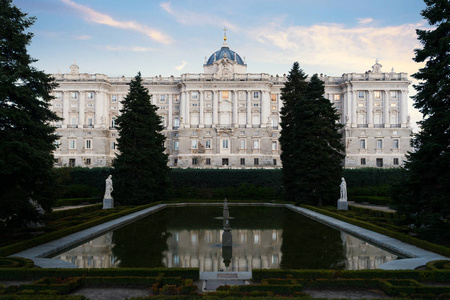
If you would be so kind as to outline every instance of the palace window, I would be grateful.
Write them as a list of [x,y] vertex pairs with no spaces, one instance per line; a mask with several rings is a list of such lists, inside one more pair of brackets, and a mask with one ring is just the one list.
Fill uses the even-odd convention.
[[259,93],[260,92],[256,91],[254,92],[253,93],[253,98],[258,99],[259,97]]
[[243,139],[241,139],[240,142],[240,149],[245,149],[245,145],[246,143],[244,142],[247,142]]
[[273,159],[273,165],[276,166],[277,164],[277,160],[275,159]]
[[205,160],[205,164],[207,165],[211,165],[211,159],[210,158],[206,158]]
[[393,158],[393,164],[395,165],[399,165],[399,159],[397,158]]
[[92,140],[88,139],[86,140],[85,141],[85,148],[88,149],[92,149]]
[[254,165],[259,165],[259,158],[254,158]]
[[365,139],[361,139],[360,142],[360,149],[366,149],[366,140]]
[[62,97],[62,93],[60,92],[56,92],[55,95],[56,100],[57,99],[61,99]]
[[76,140],[74,139],[70,139],[69,142],[69,149],[76,149]]
[[222,148],[224,149],[228,149],[229,145],[229,141],[228,139],[224,139],[223,141],[222,139]]
[[180,124],[180,120],[179,117],[175,117],[173,123],[173,129],[175,129],[175,130],[179,128]]
[[212,140],[208,139],[206,140],[205,141],[205,148],[207,149],[211,149],[211,141]]
[[340,99],[340,94],[334,94],[334,101],[339,101]]
[[191,141],[191,149],[197,149],[198,147],[198,140],[194,139],[192,140]]
[[72,100],[73,99],[77,99],[78,97],[78,93],[76,92],[72,92],[71,95]]
[[381,98],[381,92],[379,91],[374,91],[374,98],[379,99]]
[[89,99],[93,99],[94,97],[94,92],[88,92],[87,95],[88,100]]
[[177,166],[178,162],[178,160],[176,157],[174,160],[174,166]]
[[91,159],[90,158],[86,158],[85,163],[87,165],[91,165]]
[[383,167],[383,158],[377,158],[376,161],[376,166],[379,167]]
[[173,144],[173,150],[178,151],[179,149],[179,141],[174,141]]
[[192,92],[191,95],[191,99],[198,99],[198,92]]
[[111,142],[111,150],[115,150],[116,148],[116,142],[112,141],[114,142]]
[[363,91],[359,91],[358,94],[358,98],[363,99],[365,95],[365,92]]
[[253,142],[253,149],[259,149],[260,147],[260,141],[259,139],[255,139]]
[[272,141],[272,150],[275,151],[277,150],[277,142],[276,141]]
[[382,149],[383,147],[383,143],[382,139],[377,139],[376,142],[376,148],[378,149]]
[[397,98],[397,92],[395,91],[391,91],[390,94],[390,98]]
[[118,101],[117,100],[117,95],[112,95],[111,97],[111,101],[114,102]]
[[165,102],[165,99],[166,101],[165,95],[160,95],[160,102]]
[[360,163],[362,165],[366,165],[366,158],[361,158]]
[[228,167],[229,163],[229,159],[227,158],[223,158],[222,161],[222,165],[227,165]]
[[399,149],[399,140],[397,139],[393,139],[393,149]]
[[241,158],[240,161],[240,165],[245,165],[245,158]]
[[198,161],[197,158],[192,158],[192,165],[197,165]]
[[272,94],[271,97],[271,101],[276,102],[277,100],[277,95],[276,94]]
[[222,99],[228,99],[228,95],[229,95],[228,91],[223,91],[221,92],[222,96]]

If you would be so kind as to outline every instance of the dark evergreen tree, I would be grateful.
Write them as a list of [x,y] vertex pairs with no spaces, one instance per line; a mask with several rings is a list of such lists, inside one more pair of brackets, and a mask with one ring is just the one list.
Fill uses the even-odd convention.
[[414,107],[420,110],[424,116],[424,120],[419,122],[420,132],[413,137],[412,144],[414,151],[408,154],[405,166],[405,176],[393,194],[394,203],[393,207],[401,214],[405,216],[409,224],[414,224],[420,235],[433,241],[450,244],[450,21],[450,2],[446,0],[425,0],[427,7],[421,14],[434,28],[430,30],[416,30],[419,39],[424,48],[415,50],[416,55],[414,59],[417,62],[425,62],[425,66],[412,76],[420,82],[415,87],[417,94],[412,98],[415,100]]
[[50,209],[53,199],[50,191],[54,190],[54,180],[52,171],[54,159],[52,152],[54,148],[54,141],[58,138],[54,133],[54,127],[50,126],[48,122],[60,120],[49,108],[49,102],[53,97],[49,94],[56,85],[51,77],[31,66],[36,60],[30,57],[27,51],[27,46],[31,41],[33,34],[26,31],[34,23],[35,18],[29,16],[13,5],[11,0],[0,0],[0,221],[0,225],[18,225],[37,220],[38,215],[35,208],[30,204],[29,199],[36,201],[46,210]]
[[282,151],[281,157],[283,164],[283,183],[285,187],[285,198],[298,204],[302,203],[315,204],[331,204],[337,200],[339,193],[338,189],[342,170],[342,164],[344,148],[342,144],[342,135],[340,131],[342,127],[338,122],[339,116],[329,100],[323,97],[324,91],[323,82],[314,74],[309,83],[305,82],[306,77],[295,62],[293,68],[290,73],[286,85],[282,90],[282,97],[285,105],[282,110],[282,128],[280,140]]
[[169,170],[167,166],[168,156],[164,153],[165,149],[164,145],[165,137],[161,132],[163,128],[160,117],[157,114],[157,107],[150,102],[151,98],[148,92],[148,89],[143,86],[142,81],[141,74],[140,73],[131,81],[129,92],[122,102],[123,108],[120,115],[117,119],[117,125],[120,136],[118,140],[118,149],[120,153],[113,162],[113,177],[114,187],[113,196],[115,200],[122,204],[143,204],[162,200],[166,200],[168,184],[167,174]]
[[306,80],[307,76],[299,66],[298,62],[295,62],[287,77],[285,85],[281,90],[281,100],[284,102],[280,112],[281,120],[280,124],[281,128],[279,140],[281,149],[280,157],[283,165],[282,174],[285,199],[288,201],[298,201],[297,195],[299,194],[298,187],[295,183],[298,175],[298,159],[295,155],[296,144],[294,140],[294,135],[295,129],[298,123],[297,116],[295,113],[299,102],[304,96],[307,85]]

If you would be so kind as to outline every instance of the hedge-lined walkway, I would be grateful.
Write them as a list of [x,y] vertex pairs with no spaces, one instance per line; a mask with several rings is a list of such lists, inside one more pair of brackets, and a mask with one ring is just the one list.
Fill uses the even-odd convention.
[[377,205],[363,204],[352,201],[348,201],[348,205],[351,206],[357,207],[366,208],[374,210],[386,212],[390,212],[394,213],[396,211],[391,209],[387,206],[381,205]]

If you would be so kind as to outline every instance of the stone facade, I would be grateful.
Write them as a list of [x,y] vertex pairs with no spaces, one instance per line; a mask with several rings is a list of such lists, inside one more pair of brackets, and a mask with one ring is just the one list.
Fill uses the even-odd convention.
[[[247,73],[247,66],[240,56],[229,48],[225,41],[221,49],[215,52],[204,64],[204,74],[183,74],[179,77],[145,77],[143,83],[152,96],[151,102],[158,107],[166,138],[166,150],[169,155],[169,166],[183,168],[281,168],[279,141],[281,100],[280,91],[287,77],[262,73]],[[409,79],[406,73],[382,73],[380,64],[376,62],[371,71],[364,73],[346,73],[339,77],[320,76],[325,85],[325,95],[335,106],[341,115],[341,123],[345,125],[343,132],[346,152],[345,168],[369,167],[396,167],[401,165],[407,151],[411,150],[409,143],[411,131],[407,109]],[[60,137],[55,155],[58,166],[72,166],[95,167],[110,166],[116,154],[115,146],[118,135],[114,122],[121,110],[121,102],[128,92],[129,77],[110,77],[106,75],[81,73],[74,61],[68,74],[53,74],[59,86],[53,91],[54,97],[51,108],[65,120],[54,124]]]

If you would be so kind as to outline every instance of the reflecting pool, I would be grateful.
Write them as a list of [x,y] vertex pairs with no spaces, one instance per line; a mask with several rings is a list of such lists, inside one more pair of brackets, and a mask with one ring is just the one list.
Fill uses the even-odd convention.
[[188,207],[168,208],[94,239],[54,257],[72,263],[81,268],[138,267],[194,267],[204,271],[250,271],[257,268],[328,269],[346,269],[350,270],[373,269],[386,262],[397,259],[396,255],[386,251],[345,233],[305,217],[286,208],[256,207],[241,207],[231,206],[229,210],[231,218],[232,247],[222,247],[222,207]]

